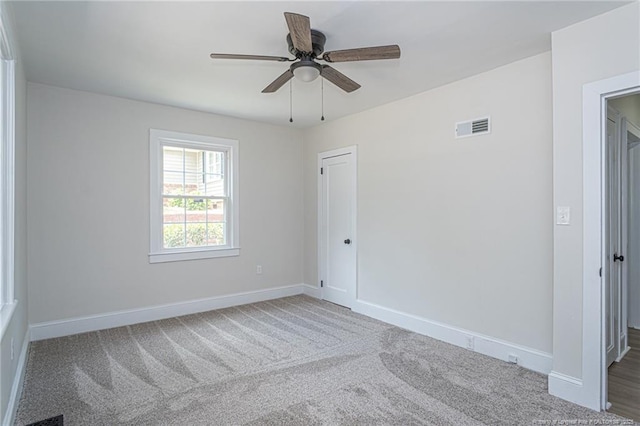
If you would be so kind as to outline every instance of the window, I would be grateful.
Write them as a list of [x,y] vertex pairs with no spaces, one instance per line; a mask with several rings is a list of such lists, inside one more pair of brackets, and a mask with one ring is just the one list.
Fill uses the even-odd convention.
[[238,142],[233,140],[150,129],[151,175],[151,220],[150,259],[151,263],[238,255],[238,187],[237,182]]
[[14,62],[10,44],[6,37],[6,33],[4,25],[4,16],[0,16],[0,339],[2,338],[17,304],[14,295],[14,221],[15,175],[14,171],[15,159],[15,91]]

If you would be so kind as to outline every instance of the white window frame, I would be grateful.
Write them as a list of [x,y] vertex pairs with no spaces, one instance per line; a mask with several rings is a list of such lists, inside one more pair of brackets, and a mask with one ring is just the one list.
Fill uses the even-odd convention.
[[[239,142],[235,140],[163,130],[150,129],[150,244],[149,263],[155,263],[190,260],[234,256],[238,256],[240,251],[239,242],[239,194],[238,183],[239,179],[238,162],[238,156]],[[185,248],[163,248],[162,200],[163,176],[163,149],[165,145],[192,149],[225,151],[228,159],[228,174],[229,200],[225,207],[227,212],[227,226],[226,245],[222,246],[191,247]]]
[[0,265],[0,340],[4,334],[18,302],[15,298],[14,292],[15,278],[14,266],[15,252],[15,115],[15,63],[12,46],[8,36],[4,13],[0,13],[0,132]]

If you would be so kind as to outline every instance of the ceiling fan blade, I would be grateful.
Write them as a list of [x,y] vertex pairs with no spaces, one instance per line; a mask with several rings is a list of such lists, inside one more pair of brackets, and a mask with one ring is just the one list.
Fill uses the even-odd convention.
[[293,77],[293,73],[289,70],[287,70],[277,78],[270,84],[264,89],[263,88],[262,93],[272,93],[276,91],[280,88]]
[[223,54],[211,53],[210,56],[213,59],[229,59],[252,60],[260,60],[271,61],[286,62],[293,60],[286,57],[269,56],[259,55],[230,54]]
[[400,58],[400,49],[398,45],[389,45],[387,46],[381,46],[341,50],[323,53],[323,59],[328,62],[338,62],[359,61],[370,60],[393,59]]
[[362,87],[357,83],[338,71],[331,67],[327,65],[323,65],[322,70],[321,76],[328,80],[340,88],[348,93],[352,92]]
[[293,45],[298,51],[310,53],[313,51],[311,34],[310,21],[309,17],[289,12],[284,13],[289,30],[293,44]]

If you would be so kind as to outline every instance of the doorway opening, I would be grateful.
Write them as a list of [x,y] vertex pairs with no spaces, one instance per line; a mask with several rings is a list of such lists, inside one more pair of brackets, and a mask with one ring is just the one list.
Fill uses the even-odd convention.
[[[607,314],[607,304],[610,308],[622,294],[621,288],[619,295],[612,294],[607,285],[613,283],[625,273],[622,269],[625,262],[619,257],[625,255],[609,238],[617,225],[610,220],[612,213],[611,205],[615,200],[609,195],[613,193],[610,158],[618,158],[607,142],[607,130],[613,128],[608,123],[608,103],[616,99],[640,93],[640,70],[583,85],[583,206],[583,275],[582,288],[583,292],[582,309],[583,332],[582,341],[582,379],[574,381],[560,392],[567,399],[598,411],[609,409],[608,392],[608,371],[607,356],[611,346],[606,342],[621,337],[614,334],[616,328]],[[617,330],[624,330],[625,321],[620,318],[623,314],[620,308]],[[617,348],[624,353],[627,345],[623,342]],[[626,305],[618,302],[621,308]],[[625,181],[619,180],[619,186]],[[618,352],[616,359],[622,354]]]
[[605,173],[605,245],[606,273],[603,277],[605,289],[605,309],[604,313],[605,331],[604,340],[606,357],[605,362],[607,373],[605,390],[608,411],[640,421],[640,373],[640,288],[640,93],[607,98]]

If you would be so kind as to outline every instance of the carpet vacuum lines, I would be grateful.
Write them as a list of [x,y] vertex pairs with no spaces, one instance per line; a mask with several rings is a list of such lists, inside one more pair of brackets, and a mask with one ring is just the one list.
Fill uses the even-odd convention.
[[547,376],[375,320],[330,303],[301,295],[141,324],[34,342],[30,345],[23,389],[15,422],[21,426],[63,414],[65,425],[321,425],[514,425],[551,424],[560,420],[577,424],[625,424],[623,419],[612,414],[595,412],[548,395]]

